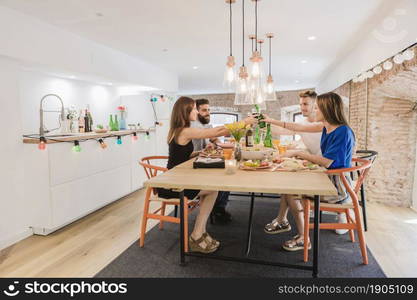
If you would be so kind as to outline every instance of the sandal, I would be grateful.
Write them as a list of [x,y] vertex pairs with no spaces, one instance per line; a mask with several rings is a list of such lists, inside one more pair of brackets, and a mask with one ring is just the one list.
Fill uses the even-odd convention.
[[212,237],[206,232],[202,234],[202,238],[203,237],[208,240],[211,240],[211,245],[212,243],[215,247],[219,247],[220,246],[220,242]]
[[[200,238],[196,240],[194,240],[190,234],[189,241],[189,248],[191,252],[199,252],[204,254],[208,254],[214,252],[218,249],[213,242],[209,242],[206,235],[203,234]],[[205,247],[203,247],[199,244],[203,243],[201,242],[205,242]]]
[[[300,237],[299,235],[294,236],[292,239],[287,241],[283,244],[282,248],[287,251],[295,251],[304,250],[304,239],[297,241]],[[311,248],[311,244],[309,241],[308,246],[309,251]]]
[[290,231],[291,229],[291,227],[288,221],[280,223],[279,224],[278,219],[274,219],[271,223],[266,224],[264,228],[264,232],[270,234],[276,234]]

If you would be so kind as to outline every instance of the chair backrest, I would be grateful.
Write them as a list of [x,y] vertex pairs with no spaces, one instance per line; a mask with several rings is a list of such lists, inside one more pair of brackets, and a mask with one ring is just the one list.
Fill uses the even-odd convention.
[[363,159],[370,160],[372,164],[374,162],[378,155],[378,152],[371,150],[357,150],[356,153],[358,158]]
[[[370,160],[359,158],[353,158],[351,161],[357,165],[349,168],[337,169],[332,169],[325,172],[330,175],[338,175],[340,176],[345,187],[348,192],[353,199],[358,199],[358,194],[359,190],[365,179],[368,173],[372,163]],[[354,172],[358,171],[358,179],[356,185],[353,190],[352,188],[344,175],[344,173]]]
[[150,179],[158,175],[158,172],[165,172],[168,170],[167,168],[155,165],[154,162],[157,160],[167,160],[169,156],[150,156],[146,157],[143,157],[139,163],[144,169],[148,179]]

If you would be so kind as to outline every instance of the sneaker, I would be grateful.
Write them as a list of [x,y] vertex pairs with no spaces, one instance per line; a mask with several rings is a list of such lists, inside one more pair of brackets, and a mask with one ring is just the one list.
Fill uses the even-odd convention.
[[275,219],[271,221],[271,223],[266,224],[264,228],[264,232],[270,234],[276,234],[290,231],[291,229],[291,227],[287,220],[286,222],[279,223],[277,219]]
[[[340,213],[342,214],[337,214],[337,222],[340,223],[347,223],[347,218],[345,213]],[[350,230],[346,229],[335,229],[336,234],[341,235],[345,234]]]
[[232,215],[228,212],[227,212],[225,208],[221,207],[214,207],[212,213],[211,213],[214,218],[214,222],[216,223],[220,223],[224,224],[229,223],[232,221]]

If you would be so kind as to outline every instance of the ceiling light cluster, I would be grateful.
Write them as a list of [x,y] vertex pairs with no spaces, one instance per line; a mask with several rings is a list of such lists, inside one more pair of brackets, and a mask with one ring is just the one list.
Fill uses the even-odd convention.
[[267,33],[266,38],[268,39],[269,51],[269,62],[268,75],[265,76],[262,53],[262,46],[266,41],[262,39],[258,39],[258,2],[261,0],[250,0],[254,2],[255,18],[255,33],[248,36],[252,43],[249,69],[245,65],[245,0],[242,0],[242,64],[237,73],[235,69],[235,60],[232,51],[232,5],[237,0],[225,0],[229,7],[229,32],[230,52],[226,62],[226,67],[223,80],[224,86],[235,90],[235,105],[252,105],[256,104],[261,108],[266,108],[265,101],[276,101],[275,87],[272,72],[272,43],[273,33]]
[[364,80],[372,78],[376,75],[381,74],[383,70],[390,70],[393,68],[394,64],[401,64],[406,61],[412,60],[415,56],[415,50],[412,45],[403,51],[400,52],[394,56],[379,64],[371,69],[364,72],[352,79],[352,81],[356,83],[366,81]]

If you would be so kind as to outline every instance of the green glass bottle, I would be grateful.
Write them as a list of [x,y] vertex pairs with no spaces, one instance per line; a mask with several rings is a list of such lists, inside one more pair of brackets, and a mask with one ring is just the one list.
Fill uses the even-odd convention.
[[114,125],[115,131],[119,131],[120,129],[118,119],[117,113],[115,116],[115,120]]
[[114,124],[113,117],[110,113],[109,125],[107,126],[109,126],[109,130],[112,131],[114,131]]
[[255,130],[254,143],[256,144],[260,144],[260,137],[259,126],[255,126]]
[[267,124],[267,130],[264,141],[264,146],[269,148],[273,148],[272,137],[271,129],[271,125],[269,124]]
[[260,128],[264,128],[266,127],[266,123],[263,121],[261,121],[265,118],[264,117],[261,112],[260,108],[258,104],[255,104],[256,116],[256,117],[258,120],[258,124]]

